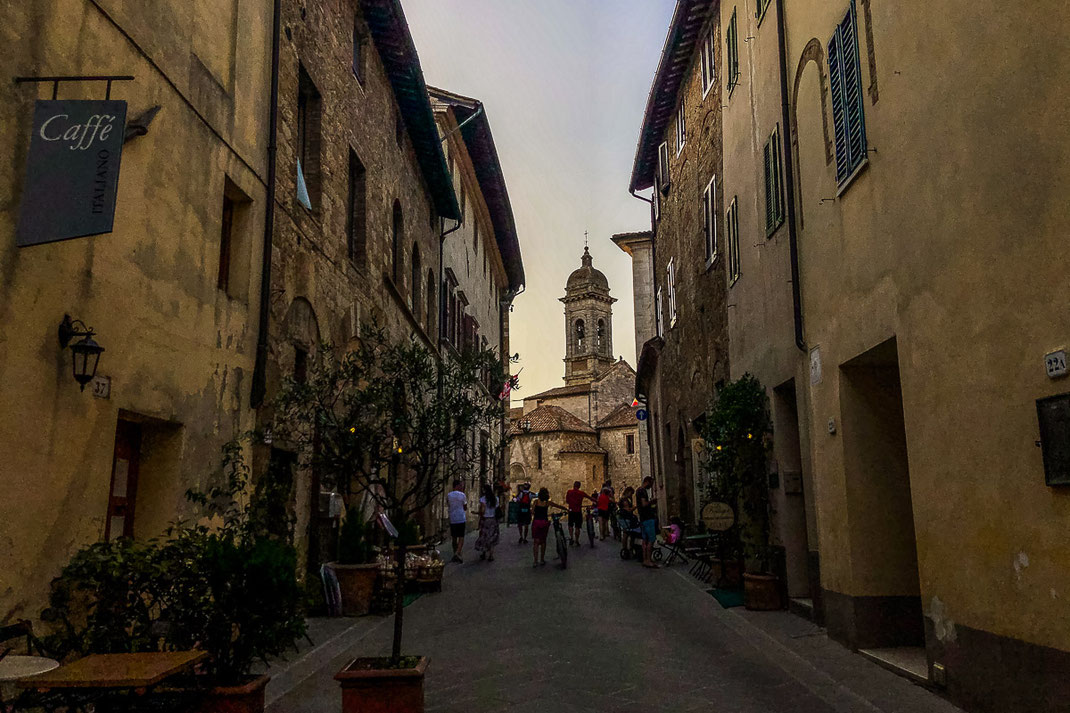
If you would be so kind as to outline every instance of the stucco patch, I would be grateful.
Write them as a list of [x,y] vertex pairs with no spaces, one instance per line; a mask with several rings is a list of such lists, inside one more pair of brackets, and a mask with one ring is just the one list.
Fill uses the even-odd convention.
[[954,622],[946,612],[946,605],[935,595],[931,601],[928,616],[933,622],[933,628],[934,634],[939,641],[943,643],[954,642],[957,636]]

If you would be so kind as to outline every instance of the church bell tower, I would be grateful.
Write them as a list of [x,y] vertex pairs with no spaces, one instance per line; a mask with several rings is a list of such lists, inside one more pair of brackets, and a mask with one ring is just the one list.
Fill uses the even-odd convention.
[[585,245],[580,267],[569,276],[566,287],[566,295],[560,300],[564,303],[566,338],[565,381],[568,386],[591,382],[614,363],[612,343],[612,305],[617,300],[610,296],[609,283],[604,274],[592,266],[592,257]]

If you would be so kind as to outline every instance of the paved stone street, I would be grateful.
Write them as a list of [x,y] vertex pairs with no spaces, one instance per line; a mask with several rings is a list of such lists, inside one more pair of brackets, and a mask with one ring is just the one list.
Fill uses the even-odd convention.
[[[651,571],[619,559],[617,547],[608,542],[572,550],[568,570],[562,571],[552,564],[533,570],[529,546],[517,547],[514,528],[504,532],[496,563],[482,563],[470,553],[464,565],[449,565],[443,593],[423,597],[406,610],[406,651],[431,657],[426,685],[427,711],[458,713],[553,711],[557,712],[710,711],[721,713],[860,711],[952,713],[959,710],[928,691],[886,671],[826,639],[821,629],[787,612],[759,613],[723,609],[688,576],[684,566]],[[271,713],[339,711],[340,691],[332,675],[353,656],[387,654],[392,630],[390,618],[363,618],[344,628],[337,623],[317,624],[316,648],[303,659],[277,667],[268,694]]]

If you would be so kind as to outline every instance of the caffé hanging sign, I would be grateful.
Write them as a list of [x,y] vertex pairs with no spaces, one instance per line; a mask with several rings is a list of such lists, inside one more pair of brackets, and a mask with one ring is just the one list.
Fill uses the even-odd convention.
[[112,232],[121,155],[125,128],[126,102],[107,100],[38,100],[36,104],[16,241],[17,246],[22,247]]

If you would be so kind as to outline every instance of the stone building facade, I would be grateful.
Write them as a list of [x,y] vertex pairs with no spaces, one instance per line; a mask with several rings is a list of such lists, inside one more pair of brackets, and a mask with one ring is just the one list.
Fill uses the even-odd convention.
[[[446,356],[470,343],[492,349],[508,364],[509,355],[508,326],[512,301],[524,284],[524,273],[515,223],[510,201],[486,109],[480,101],[438,88],[430,88],[430,95],[440,134],[444,143],[451,180],[461,208],[461,221],[446,231],[442,238],[442,296],[440,348]],[[505,455],[503,447],[506,426],[504,411],[501,420],[493,429],[471,433],[470,445],[478,455],[472,462],[466,485],[471,496],[481,483],[494,482],[505,475]],[[487,383],[485,397],[497,400],[504,384]],[[445,492],[436,510],[436,518],[446,530]]]
[[[631,180],[631,192],[652,188],[652,240],[649,251],[654,298],[642,307],[653,308],[654,335],[639,348],[637,390],[649,403],[649,437],[662,517],[677,516],[695,524],[707,494],[696,450],[699,445],[696,427],[716,395],[717,385],[729,376],[726,283],[727,250],[720,226],[724,210],[720,145],[722,105],[717,4],[704,0],[678,3],[647,106]],[[637,240],[622,239],[625,245],[637,245]],[[637,324],[652,321],[646,315]]]
[[[785,578],[793,609],[824,622],[831,637],[859,650],[894,647],[902,671],[944,691],[969,712],[1056,711],[1065,706],[1070,669],[1070,636],[1061,594],[1070,584],[1063,524],[1070,512],[1064,480],[1067,396],[1060,360],[1070,326],[1056,296],[1066,286],[1067,260],[1061,242],[1070,219],[1066,202],[1054,200],[1070,177],[1049,160],[1067,134],[1047,118],[1058,114],[1060,30],[1070,19],[1068,7],[1053,2],[1017,6],[996,27],[977,6],[958,1],[935,16],[922,8],[854,0],[835,4],[806,0],[679,1],[644,125],[658,127],[659,116],[676,109],[659,88],[692,51],[717,68],[721,131],[705,147],[720,154],[718,225],[724,228],[726,318],[708,317],[711,333],[727,325],[728,377],[752,373],[767,387],[774,427],[769,496],[776,516],[773,540],[786,548]],[[646,341],[639,364],[639,390],[663,396],[672,326],[664,322],[664,342]],[[632,189],[655,187],[657,154],[642,139]],[[660,241],[671,206],[658,198],[655,221],[656,286],[665,270]],[[716,40],[708,58],[698,28],[708,12]],[[684,352],[698,371],[707,369],[708,350]],[[941,42],[917,42],[919,25]],[[670,196],[677,187],[669,155]]]
[[[161,0],[151,3],[125,3],[118,0],[42,0],[0,4],[0,65],[6,69],[0,87],[0,126],[6,139],[0,149],[0,369],[0,475],[5,493],[0,510],[0,623],[36,616],[48,595],[48,584],[81,546],[125,535],[144,538],[160,535],[171,521],[188,513],[185,490],[206,485],[218,467],[222,443],[254,426],[248,396],[254,361],[266,198],[272,3],[268,0],[218,3],[207,0]],[[127,102],[127,139],[122,152],[113,229],[108,234],[18,248],[14,239],[24,185],[35,100],[52,98],[52,84],[13,83],[13,76],[133,75],[134,80],[113,83],[109,98]],[[66,314],[91,326],[103,351],[96,374],[99,380],[81,392],[72,375],[72,353],[57,343],[57,329]],[[103,82],[63,82],[57,86],[57,99],[104,99],[107,90]],[[235,202],[230,224],[224,221],[226,201]]]
[[627,485],[638,486],[641,479],[642,445],[634,407],[635,371],[622,358],[612,359],[612,299],[607,278],[593,266],[593,259],[585,246],[580,266],[567,280],[564,316],[567,333],[565,385],[524,398],[523,408],[511,409],[509,430],[508,479],[513,487],[525,482],[550,488],[553,497],[558,498],[578,480],[590,492],[600,488],[605,479],[611,480],[619,493]]
[[[280,43],[276,209],[272,242],[264,417],[270,416],[270,398],[285,376],[302,374],[310,354],[326,342],[341,350],[358,336],[362,324],[379,324],[394,340],[411,336],[437,351],[441,238],[446,220],[456,221],[460,216],[419,62],[400,6],[390,0],[368,0],[310,4],[283,0]],[[321,485],[313,469],[303,469],[297,474],[296,505],[298,537],[308,537],[309,568],[330,557],[320,500]],[[296,462],[280,443],[261,457]]]

